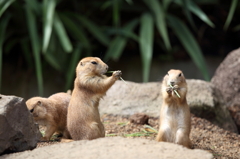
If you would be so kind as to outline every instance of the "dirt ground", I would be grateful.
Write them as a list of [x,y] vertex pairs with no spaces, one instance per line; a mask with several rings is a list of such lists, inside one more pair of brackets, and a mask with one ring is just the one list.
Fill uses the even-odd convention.
[[[240,158],[240,135],[224,130],[204,119],[196,117],[193,114],[191,120],[192,124],[192,128],[190,138],[193,144],[193,149],[200,149],[208,151],[212,153],[216,159],[221,159],[225,158],[230,159],[236,159]],[[145,138],[150,140],[154,140],[157,134],[158,126],[158,119],[150,118],[149,121],[150,127],[145,125],[139,125],[131,123],[127,117],[107,115],[102,116],[102,120],[104,124],[106,132],[106,137],[116,136],[120,136],[130,138]],[[59,143],[57,136],[50,142],[41,142],[37,145],[40,147]]]

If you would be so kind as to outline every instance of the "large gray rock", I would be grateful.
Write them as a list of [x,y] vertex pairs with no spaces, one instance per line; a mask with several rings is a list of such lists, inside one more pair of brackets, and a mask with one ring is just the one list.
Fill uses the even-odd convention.
[[23,99],[23,98],[12,96],[8,96],[0,95],[0,154],[5,153],[14,152],[18,152],[26,150],[30,150],[36,147],[37,143],[41,136],[41,134],[39,131],[38,127],[34,122],[32,116],[29,112]]
[[[104,114],[123,115],[127,116],[132,115],[136,113],[144,113],[152,117],[159,117],[160,109],[162,101],[161,88],[161,82],[142,83],[138,83],[117,81],[108,91],[106,95],[100,102],[100,114]],[[188,85],[188,89],[187,100],[190,107],[192,113],[196,115],[207,119],[225,129],[235,132],[237,132],[237,129],[228,111],[224,106],[225,104],[220,93],[213,86],[210,82],[206,82],[201,80],[187,80]]]
[[233,51],[228,54],[228,55],[219,66],[216,71],[211,81],[217,89],[221,92],[226,103],[226,106],[230,111],[238,127],[239,132],[240,130],[240,80],[240,48],[238,49]]
[[188,89],[187,100],[191,110],[191,113],[195,114],[197,116],[208,119],[208,120],[217,125],[225,129],[233,132],[238,133],[237,127],[232,119],[228,110],[225,105],[227,105],[226,104],[223,99],[221,92],[217,91],[219,90],[214,87],[214,85],[209,82],[207,82],[200,80],[187,80],[188,85]]
[[100,107],[100,114],[104,114],[104,113],[108,114],[121,115],[132,115],[136,113],[144,113],[149,115],[150,116],[154,117],[158,117],[160,111],[161,99],[161,83],[155,82],[157,83],[143,83],[145,84],[131,82],[125,81],[127,82],[118,81],[107,91],[106,95],[100,102],[99,109]]
[[69,143],[63,143],[39,148],[32,151],[27,151],[19,153],[2,156],[2,159],[9,159],[13,158],[22,159],[36,159],[40,158],[67,159],[79,159],[77,158],[86,159],[147,159],[157,159],[161,158],[176,159],[184,158],[195,159],[209,159],[213,158],[212,154],[206,151],[201,150],[197,149],[191,150],[175,144],[163,142],[160,143],[158,142],[145,139],[131,139],[119,137],[109,137],[107,138],[101,138],[94,140],[87,141],[87,140],[76,141]]

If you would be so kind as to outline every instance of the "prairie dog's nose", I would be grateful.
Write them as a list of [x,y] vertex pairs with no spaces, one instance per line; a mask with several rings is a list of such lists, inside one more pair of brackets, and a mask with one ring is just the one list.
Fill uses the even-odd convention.
[[108,66],[106,64],[106,72],[108,70]]
[[173,87],[175,83],[175,82],[171,81],[170,83]]

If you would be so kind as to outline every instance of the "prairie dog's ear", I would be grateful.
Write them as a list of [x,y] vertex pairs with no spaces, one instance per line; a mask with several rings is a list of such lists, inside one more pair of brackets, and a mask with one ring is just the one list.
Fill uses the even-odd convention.
[[84,63],[82,62],[79,63],[81,64],[79,65],[84,66]]
[[43,104],[41,103],[43,102],[39,101],[38,100],[37,105],[41,106]]

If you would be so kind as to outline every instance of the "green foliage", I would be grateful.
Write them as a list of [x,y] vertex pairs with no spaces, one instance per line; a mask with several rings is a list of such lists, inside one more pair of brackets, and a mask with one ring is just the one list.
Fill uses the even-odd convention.
[[163,39],[164,43],[168,50],[169,50],[171,46],[170,43],[167,30],[166,19],[165,17],[167,12],[165,11],[164,10],[161,4],[158,0],[144,0],[144,1],[149,8],[152,12],[155,17],[155,21],[157,28]]
[[[134,18],[134,20],[130,22],[125,26],[124,25],[121,31],[123,32],[121,33],[125,33],[125,36],[121,34],[120,35],[116,35],[110,43],[108,48],[106,52],[105,59],[105,60],[109,60],[111,58],[115,60],[119,59],[125,46],[127,42],[127,38],[131,36],[131,33],[138,23],[138,20],[135,20]],[[126,34],[129,33],[130,33],[130,35]],[[137,37],[136,39],[138,39]]]
[[201,51],[196,41],[191,33],[183,22],[179,19],[176,17],[170,16],[168,17],[170,26],[172,27],[176,34],[176,35],[180,40],[180,41],[185,48],[188,52],[191,57],[195,63],[201,71],[203,73],[204,77],[206,80],[210,80],[208,74],[205,61]]
[[34,13],[30,3],[31,0],[26,0],[26,8],[25,6],[26,11],[27,23],[29,31],[33,54],[34,54],[35,65],[38,82],[39,94],[42,95],[43,95],[43,84],[42,69],[41,65],[40,50],[40,41],[38,33],[37,29],[38,31],[36,20],[37,19]]
[[15,0],[1,0],[0,3],[0,18],[2,15],[6,10]]
[[78,63],[78,60],[81,56],[82,51],[82,47],[79,45],[78,45],[73,53],[70,61],[72,62],[69,65],[68,71],[69,70],[66,77],[66,84],[65,88],[66,90],[70,88],[71,88],[72,83],[74,79],[75,71],[76,67]]
[[[87,1],[81,0],[77,1],[73,0],[66,1],[60,0],[45,0],[41,1],[35,0],[2,0],[0,3],[0,80],[1,83],[2,58],[2,54],[6,52],[10,52],[20,44],[19,52],[24,56],[29,67],[35,67],[38,84],[39,94],[43,96],[43,67],[46,63],[55,69],[61,72],[68,72],[66,75],[66,89],[71,88],[75,73],[75,68],[80,58],[84,56],[92,56],[94,51],[102,52],[102,48],[106,51],[104,55],[105,60],[113,59],[118,60],[127,46],[130,40],[138,44],[143,66],[143,82],[148,81],[154,45],[161,43],[162,49],[168,53],[173,51],[173,47],[169,35],[170,30],[174,33],[202,73],[205,79],[210,80],[203,55],[192,30],[197,31],[197,28],[193,20],[193,14],[209,26],[214,27],[213,23],[201,9],[198,4],[217,5],[218,0],[141,0],[137,1],[127,0],[117,0]],[[237,0],[232,0],[230,11],[224,28],[228,27],[232,19],[234,11],[236,10]],[[191,27],[185,22],[187,21]],[[12,41],[7,43],[5,41]]]
[[44,19],[43,24],[43,46],[42,44],[43,48],[43,52],[44,54],[47,50],[49,43],[52,31],[54,18],[54,14],[56,5],[56,1],[54,0],[44,0],[43,5],[43,21]]
[[10,18],[10,16],[8,16],[4,18],[0,23],[0,89],[1,91],[2,72],[2,60],[3,48],[2,50],[3,46],[3,43],[5,38],[5,34],[4,34],[6,30],[7,25]]
[[151,136],[157,133],[158,131],[152,127],[148,125],[144,125],[144,129],[143,129],[139,132],[128,134],[124,134],[124,137],[134,137],[147,136]]
[[233,17],[235,11],[237,7],[238,1],[239,0],[232,0],[230,10],[226,21],[224,27],[225,30],[227,30],[227,28],[228,28]]
[[147,13],[146,13],[141,16],[140,38],[139,42],[140,46],[140,51],[142,59],[143,67],[143,81],[148,81],[149,73],[151,61],[152,57],[153,49],[153,19],[151,14]]

